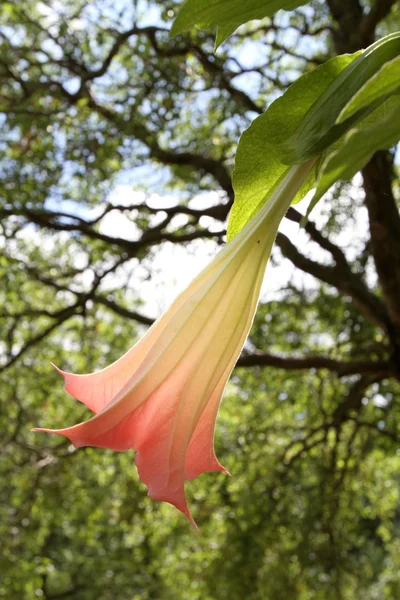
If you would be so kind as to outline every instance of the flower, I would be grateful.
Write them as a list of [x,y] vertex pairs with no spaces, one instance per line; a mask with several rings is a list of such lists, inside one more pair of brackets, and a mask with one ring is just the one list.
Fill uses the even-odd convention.
[[135,459],[140,479],[148,486],[150,497],[173,504],[195,525],[185,498],[184,481],[193,479],[207,471],[227,471],[217,460],[214,450],[214,430],[219,405],[226,383],[244,344],[253,320],[265,269],[279,225],[293,197],[309,171],[304,166],[290,168],[267,203],[233,240],[228,243],[154,324],[136,345],[112,365],[95,374],[77,375],[57,370],[65,377],[65,390],[96,413],[90,420],[62,429],[34,429],[68,437],[75,447],[90,446],[109,448],[119,451],[133,449],[137,451]]

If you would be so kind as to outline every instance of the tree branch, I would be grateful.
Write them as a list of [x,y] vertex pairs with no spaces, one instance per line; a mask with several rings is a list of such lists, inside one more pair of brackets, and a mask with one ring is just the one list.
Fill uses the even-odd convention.
[[[162,223],[162,229],[159,225],[149,229],[143,233],[140,239],[136,241],[130,240],[101,233],[94,228],[91,221],[86,221],[79,217],[51,211],[44,209],[39,209],[33,210],[26,207],[19,209],[15,208],[11,209],[0,208],[0,219],[17,215],[27,219],[30,222],[45,228],[55,231],[60,231],[79,232],[91,239],[102,241],[111,246],[121,248],[127,252],[130,257],[136,256],[141,249],[159,244],[166,241],[181,243],[189,242],[198,239],[216,239],[221,240],[225,234],[225,230],[213,232],[202,228],[182,233],[175,233],[161,230],[169,223],[175,211],[170,211],[168,219]],[[76,221],[73,223],[67,223],[61,219],[66,218]],[[99,219],[95,219],[92,223],[97,223]],[[161,213],[163,209],[159,209]]]
[[[308,219],[304,228],[312,240],[318,244],[323,249],[330,253],[335,261],[337,266],[346,269],[350,269],[350,267],[343,251],[337,245],[332,242],[318,230],[313,222]],[[300,224],[303,218],[302,214],[292,207],[290,207],[286,214],[287,219]]]
[[363,39],[360,30],[360,25],[363,15],[363,11],[359,0],[327,0],[328,6],[333,17],[337,24],[337,26],[333,32],[333,37],[338,54],[349,52],[354,52],[365,46],[369,45],[370,42]]
[[362,172],[364,180],[365,200],[368,212],[372,251],[380,283],[391,322],[390,332],[392,340],[399,354],[399,365],[400,363],[400,232],[400,218],[392,188],[392,167],[388,153],[381,151],[376,154]]
[[279,232],[276,239],[276,243],[281,250],[284,256],[288,258],[298,268],[335,287],[343,293],[351,296],[355,303],[370,320],[384,330],[387,330],[388,322],[385,307],[381,300],[372,293],[359,277],[352,273],[349,268],[342,265],[337,265],[333,267],[321,264],[306,257],[298,251],[295,245],[283,234]]
[[323,356],[289,357],[279,356],[265,353],[253,354],[248,354],[244,353],[239,359],[236,365],[238,368],[259,366],[260,367],[269,366],[286,370],[295,370],[326,369],[335,373],[340,377],[345,377],[358,374],[363,375],[374,375],[379,374],[388,377],[398,376],[389,361],[374,361],[366,360],[342,361]]
[[374,4],[368,14],[364,15],[361,21],[360,27],[360,31],[363,39],[373,39],[376,28],[379,23],[388,16],[391,11],[392,7],[396,4],[398,0],[375,0]]

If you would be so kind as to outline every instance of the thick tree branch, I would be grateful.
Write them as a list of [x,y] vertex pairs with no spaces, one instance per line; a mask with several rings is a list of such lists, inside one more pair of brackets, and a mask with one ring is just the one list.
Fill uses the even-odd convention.
[[[335,244],[320,232],[312,221],[308,220],[304,228],[312,240],[318,244],[323,249],[330,253],[335,261],[337,266],[346,269],[350,269],[350,267],[343,251]],[[290,207],[286,214],[287,219],[300,224],[303,218],[302,214],[292,207]]]
[[328,6],[333,17],[337,24],[333,34],[336,49],[339,55],[346,52],[354,52],[365,46],[369,45],[370,41],[362,38],[360,30],[360,26],[363,15],[362,7],[359,0],[327,0]]
[[391,364],[387,361],[356,360],[352,361],[342,361],[323,356],[289,357],[279,356],[265,353],[253,354],[248,354],[244,353],[237,362],[236,367],[251,367],[258,366],[260,367],[269,366],[286,370],[295,370],[326,369],[335,373],[340,377],[344,377],[357,374],[363,375],[370,374],[370,375],[383,374],[387,377],[395,376],[396,374]]
[[392,325],[392,339],[399,353],[400,349],[400,218],[392,188],[392,165],[386,152],[378,152],[363,170],[365,194],[365,202],[368,210],[371,239],[371,245],[377,271]]
[[366,40],[373,39],[376,28],[379,23],[388,16],[392,8],[399,0],[375,0],[375,1],[369,13],[368,13],[362,18],[360,26],[360,30],[362,38]]
[[386,311],[384,306],[380,299],[374,295],[357,275],[353,274],[350,270],[342,265],[331,266],[323,265],[304,256],[288,238],[287,236],[279,232],[276,239],[276,243],[281,250],[283,255],[289,259],[298,268],[335,287],[343,293],[349,295],[364,314],[374,323],[386,331],[388,326]]
[[[386,327],[391,339],[395,361],[400,365],[400,218],[392,190],[392,167],[388,152],[381,151],[376,154],[362,172],[364,181],[365,201],[368,210],[371,238],[371,246],[377,272],[387,308],[389,318]],[[338,53],[358,50],[370,44],[374,41],[376,27],[390,12],[396,0],[376,0],[368,13],[364,14],[359,0],[327,0],[332,15],[338,22],[340,26],[334,35],[335,45]]]
[[90,297],[95,303],[100,304],[106,307],[115,313],[121,316],[130,320],[133,320],[141,324],[150,326],[153,324],[154,320],[136,311],[131,310],[125,307],[118,304],[114,301],[99,294],[95,294]]
[[[55,212],[44,209],[32,210],[26,207],[20,209],[0,209],[0,219],[11,216],[20,216],[24,218],[29,222],[54,231],[60,231],[79,232],[91,239],[102,241],[109,245],[122,249],[128,253],[130,257],[136,256],[141,249],[159,244],[166,241],[181,243],[189,242],[198,239],[216,239],[221,240],[225,233],[225,229],[218,232],[212,232],[202,228],[182,233],[175,233],[161,230],[170,222],[174,212],[170,212],[168,219],[162,223],[162,228],[158,226],[153,227],[144,232],[139,240],[135,241],[129,240],[119,237],[115,237],[100,232],[93,226],[91,221],[86,221],[82,218]],[[65,222],[66,218],[76,221],[71,223]],[[99,221],[95,218],[94,223]]]

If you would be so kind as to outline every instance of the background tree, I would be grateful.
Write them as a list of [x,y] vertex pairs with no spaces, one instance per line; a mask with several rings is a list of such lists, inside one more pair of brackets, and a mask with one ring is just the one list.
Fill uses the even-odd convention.
[[[234,477],[204,475],[188,488],[202,535],[198,538],[173,508],[149,501],[134,469],[132,452],[120,454],[88,448],[74,452],[67,442],[31,434],[32,425],[76,423],[86,411],[64,395],[59,377],[49,366],[49,359],[68,371],[85,372],[101,368],[122,355],[158,314],[146,294],[146,281],[154,277],[154,263],[180,244],[195,253],[212,253],[224,239],[225,220],[233,201],[231,174],[238,136],[298,76],[336,53],[353,52],[399,26],[400,6],[395,0],[325,0],[240,28],[215,56],[213,34],[196,30],[170,41],[167,31],[180,2],[109,0],[86,2],[18,0],[0,6],[0,106],[1,116],[0,271],[0,346],[2,455],[0,593],[5,598],[147,599],[291,598],[296,599],[395,598],[399,596],[399,492],[400,438],[397,395],[400,370],[400,263],[399,170],[394,151],[378,153],[355,181],[336,186],[327,205],[296,235],[278,234],[274,261],[285,279],[279,292],[266,296],[223,403],[217,430],[219,454]],[[301,219],[299,211],[291,207],[286,219],[295,224]]]

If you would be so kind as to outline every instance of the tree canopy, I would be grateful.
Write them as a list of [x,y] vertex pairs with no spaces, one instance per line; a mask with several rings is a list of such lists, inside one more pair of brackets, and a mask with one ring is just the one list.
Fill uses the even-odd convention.
[[[87,417],[88,410],[65,394],[61,380],[48,361],[67,371],[84,373],[103,368],[126,352],[160,313],[154,293],[166,266],[180,273],[179,251],[206,258],[224,243],[228,214],[233,204],[232,172],[240,134],[304,73],[309,73],[338,54],[354,53],[400,27],[400,3],[395,0],[331,0],[287,3],[288,10],[220,32],[218,42],[230,35],[215,54],[215,30],[183,27],[174,39],[169,32],[182,2],[154,0],[70,0],[7,0],[0,5],[0,249],[0,420],[1,424],[0,597],[93,600],[199,599],[391,600],[400,596],[399,485],[400,451],[399,409],[400,347],[400,170],[396,148],[378,151],[357,176],[347,172],[300,228],[305,208],[291,207],[279,233],[253,328],[225,393],[216,430],[217,453],[232,475],[204,474],[187,488],[202,535],[196,535],[176,509],[149,500],[135,470],[132,451],[119,453],[91,448],[74,449],[67,440],[30,432],[35,425],[64,427]],[[361,137],[347,151],[352,157],[367,141]]]

